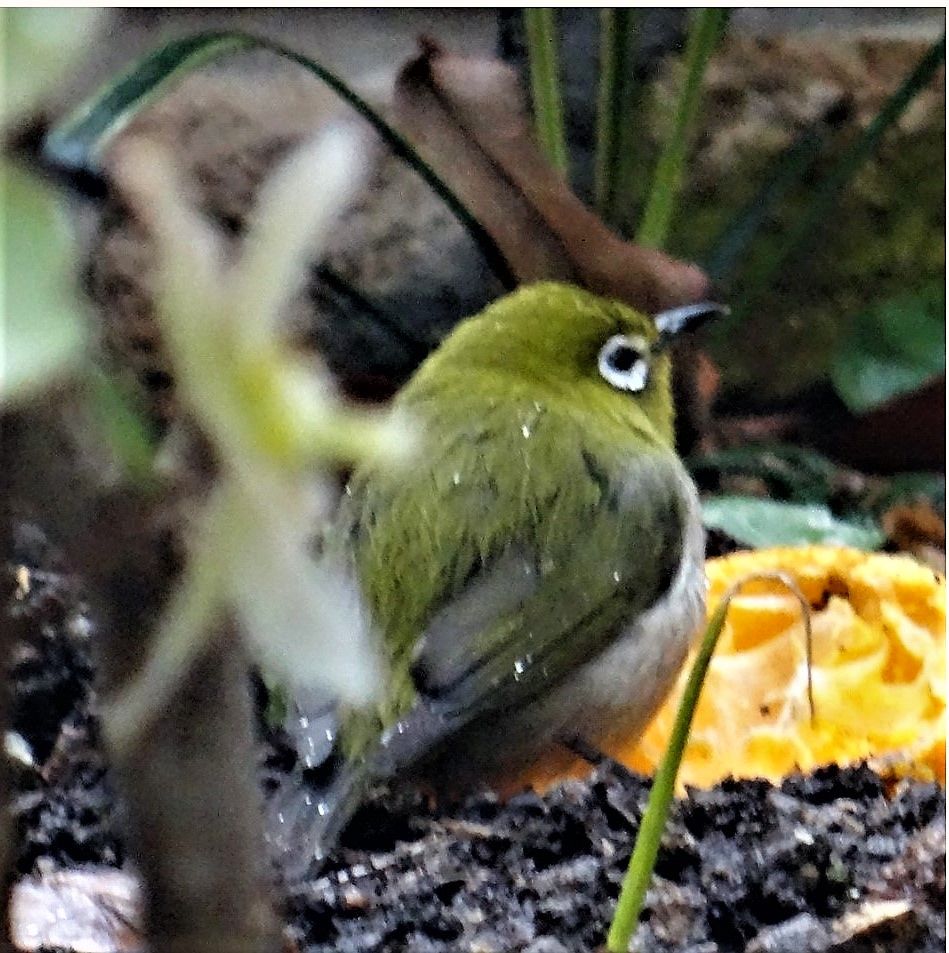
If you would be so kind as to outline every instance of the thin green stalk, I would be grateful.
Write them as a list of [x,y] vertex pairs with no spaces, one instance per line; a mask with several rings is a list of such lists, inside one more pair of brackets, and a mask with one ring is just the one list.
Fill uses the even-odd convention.
[[814,707],[811,677],[812,659],[812,644],[809,605],[793,579],[781,572],[762,572],[743,577],[725,593],[708,624],[682,695],[669,741],[654,779],[647,805],[624,879],[606,944],[607,953],[626,953],[643,907],[675,789],[676,780],[701,690],[732,599],[744,584],[752,580],[766,579],[780,582],[789,588],[801,605],[805,628],[807,669],[808,673],[807,694],[813,723]]
[[155,481],[154,463],[157,450],[157,441],[151,427],[134,393],[117,379],[95,366],[91,366],[86,382],[90,408],[117,462],[121,467],[126,478],[141,489],[150,489]]
[[546,155],[553,166],[565,177],[569,174],[561,90],[558,45],[555,26],[555,11],[550,8],[526,8],[523,13],[528,46],[533,106],[538,137]]
[[658,162],[651,190],[636,239],[639,244],[656,248],[661,247],[667,238],[680,188],[689,138],[699,107],[704,73],[709,59],[722,33],[728,17],[728,11],[721,8],[703,8],[692,11],[685,57],[686,75],[676,108],[673,131],[664,146]]
[[622,191],[629,178],[629,169],[632,158],[632,114],[634,102],[634,54],[633,37],[640,14],[634,8],[607,8],[601,11],[599,81],[596,124],[596,159],[594,192],[595,208],[605,221],[615,226],[622,211]]
[[747,205],[738,212],[715,242],[703,263],[706,273],[718,282],[729,281],[745,259],[754,241],[781,201],[793,187],[797,186],[812,167],[827,144],[826,128],[822,122],[804,132],[777,159],[768,171],[765,181]]
[[798,219],[784,242],[774,254],[757,269],[751,284],[744,293],[745,305],[751,303],[768,284],[787,259],[811,236],[824,218],[841,190],[873,153],[886,131],[896,122],[919,92],[927,86],[945,59],[946,39],[945,34],[927,52],[896,92],[889,98],[864,133],[839,160],[815,191],[808,207]]
[[615,914],[607,938],[607,950],[611,953],[625,953],[640,915],[653,870],[675,788],[675,783],[700,692],[713,653],[724,624],[728,606],[724,599],[710,620],[683,694],[669,742],[653,782],[648,801],[623,883]]
[[375,325],[383,328],[396,339],[415,360],[419,362],[427,356],[434,346],[433,342],[412,332],[410,328],[404,327],[395,317],[376,305],[327,264],[323,263],[316,267],[315,275],[329,290],[370,317]]

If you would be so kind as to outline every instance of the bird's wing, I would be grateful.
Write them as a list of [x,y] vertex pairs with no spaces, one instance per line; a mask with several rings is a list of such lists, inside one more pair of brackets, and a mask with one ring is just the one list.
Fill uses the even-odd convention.
[[[569,439],[549,447],[558,456],[549,472],[536,458],[528,461],[541,471],[557,474],[549,485],[523,478],[519,489],[485,485],[512,467],[465,468],[456,498],[471,505],[492,491],[504,497],[503,518],[464,519],[449,513],[436,522],[426,521],[421,501],[403,499],[394,505],[414,517],[414,528],[401,527],[399,556],[406,561],[404,571],[435,580],[416,608],[421,635],[412,662],[414,697],[376,757],[378,773],[394,772],[432,750],[456,731],[481,716],[524,706],[585,662],[595,658],[631,620],[655,603],[670,585],[681,560],[686,505],[680,464],[668,450],[622,455],[608,449],[598,456],[582,441],[572,450]],[[427,562],[432,552],[454,554],[449,573],[433,574]]]

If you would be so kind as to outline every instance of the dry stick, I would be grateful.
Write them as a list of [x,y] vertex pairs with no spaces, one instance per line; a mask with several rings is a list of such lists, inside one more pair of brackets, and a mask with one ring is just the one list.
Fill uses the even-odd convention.
[[812,722],[815,716],[812,681],[812,637],[809,605],[794,579],[782,572],[762,572],[749,574],[732,585],[724,595],[709,622],[684,690],[667,747],[655,776],[647,805],[623,882],[614,917],[608,934],[606,948],[609,953],[626,953],[643,907],[674,793],[677,775],[704,680],[732,599],[747,582],[755,580],[778,581],[789,589],[801,605],[805,628],[807,671],[807,694]]
[[[127,849],[144,879],[146,935],[153,953],[192,953],[226,950],[230,953],[278,953],[282,947],[279,924],[271,909],[260,807],[261,795],[256,783],[252,713],[244,657],[238,642],[223,625],[138,746],[116,755],[111,764],[128,809]],[[26,438],[12,448],[5,438],[5,464],[15,470],[18,495],[45,517],[47,530],[66,547],[71,567],[82,576],[101,625],[95,641],[102,694],[107,698],[123,692],[141,660],[149,655],[153,624],[175,580],[175,561],[168,542],[173,503],[130,489],[101,491],[97,475],[85,471],[61,419],[53,412],[32,415]]]

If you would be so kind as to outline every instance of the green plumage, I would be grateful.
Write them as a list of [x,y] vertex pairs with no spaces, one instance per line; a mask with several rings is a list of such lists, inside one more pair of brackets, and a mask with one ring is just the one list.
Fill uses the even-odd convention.
[[355,472],[326,546],[352,561],[390,668],[384,697],[374,711],[298,711],[304,765],[329,737],[339,713],[341,758],[316,797],[303,796],[299,778],[271,797],[271,840],[286,869],[302,871],[331,846],[374,779],[413,770],[455,788],[530,761],[565,734],[579,733],[592,743],[640,731],[671,685],[704,610],[703,538],[696,492],[674,451],[668,343],[675,335],[724,309],[708,303],[666,312],[655,319],[567,285],[548,283],[524,287],[459,325],[399,394],[394,404],[417,425],[423,444],[406,468],[364,467]]
[[[395,404],[418,424],[424,441],[416,462],[404,470],[363,468],[352,477],[341,521],[372,616],[382,633],[392,675],[386,698],[376,713],[352,713],[344,723],[343,744],[350,757],[370,751],[382,728],[404,718],[409,735],[421,691],[447,722],[447,733],[529,703],[597,654],[664,592],[680,562],[684,515],[673,449],[668,356],[655,355],[645,390],[634,395],[614,388],[597,371],[598,353],[612,335],[630,335],[654,343],[657,333],[650,318],[567,285],[543,284],[522,289],[460,325],[401,392]],[[403,761],[425,754],[426,737],[410,740]]]

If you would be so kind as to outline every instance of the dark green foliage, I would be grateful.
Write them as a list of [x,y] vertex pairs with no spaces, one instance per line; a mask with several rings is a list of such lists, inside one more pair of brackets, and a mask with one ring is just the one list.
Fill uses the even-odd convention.
[[836,493],[840,474],[837,466],[816,451],[788,444],[764,443],[744,446],[695,457],[687,461],[689,467],[700,488],[714,490],[722,477],[734,476],[759,478],[763,481],[771,497],[790,502],[828,502]]
[[849,332],[841,342],[831,364],[831,380],[837,392],[852,412],[861,414],[905,393],[912,392],[945,370],[945,288],[943,282],[931,282],[918,292],[900,295],[865,311],[854,320]]
[[934,44],[865,130],[846,118],[846,111],[832,109],[804,131],[788,148],[769,161],[756,151],[736,150],[730,167],[722,170],[713,186],[691,183],[669,247],[678,254],[705,262],[713,277],[728,281],[733,317],[712,330],[707,339],[728,389],[753,389],[758,396],[787,397],[828,376],[834,355],[856,316],[878,301],[905,294],[908,275],[914,284],[944,281],[945,178],[933,170],[932,155],[945,152],[945,126],[938,118],[910,134],[897,124],[909,104],[930,83],[944,56],[943,40]]

